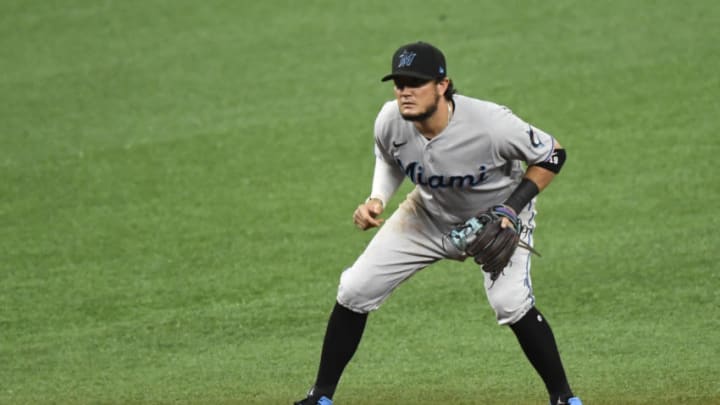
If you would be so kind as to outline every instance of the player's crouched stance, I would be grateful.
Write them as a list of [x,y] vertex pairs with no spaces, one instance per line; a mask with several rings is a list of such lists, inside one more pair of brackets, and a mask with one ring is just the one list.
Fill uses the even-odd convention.
[[[399,48],[392,58],[392,73],[382,79],[394,81],[395,100],[384,105],[375,122],[375,148],[376,160],[371,197],[356,209],[352,220],[361,230],[381,227],[365,250],[341,276],[336,303],[327,325],[317,377],[306,398],[294,405],[330,405],[342,373],[359,345],[369,313],[378,308],[399,285],[417,272],[442,259],[461,260],[471,257],[484,269],[484,287],[499,324],[509,326],[516,336],[523,351],[546,385],[551,404],[583,405],[570,389],[550,325],[536,307],[530,279],[530,257],[532,252],[536,196],[550,183],[565,162],[565,151],[552,136],[518,118],[508,109],[492,103],[455,94],[442,52],[428,43],[414,43]],[[406,176],[417,186],[385,223],[380,217],[385,206]]]

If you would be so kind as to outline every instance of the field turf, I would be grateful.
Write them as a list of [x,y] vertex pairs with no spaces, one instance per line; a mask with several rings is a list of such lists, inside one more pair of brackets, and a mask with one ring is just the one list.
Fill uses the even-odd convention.
[[[711,0],[553,1],[288,1],[93,0],[46,1],[0,0],[0,404],[288,404],[301,397],[314,379],[327,316],[333,305],[339,273],[353,261],[374,233],[354,230],[350,214],[369,192],[372,168],[372,123],[381,104],[392,96],[390,85],[379,83],[397,46],[416,40],[430,41],[445,51],[450,75],[461,93],[505,104],[531,123],[555,135],[569,152],[568,164],[540,199],[537,244],[544,257],[534,260],[533,279],[539,306],[553,326],[571,383],[586,405],[720,404],[720,216],[720,185],[714,160],[720,155],[720,3]],[[481,285],[481,275],[472,263],[438,263],[402,286],[370,320],[360,349],[346,371],[336,397],[336,405],[411,404],[547,404],[543,385],[523,356],[510,330],[496,326]],[[390,205],[394,208],[409,188],[406,183]]]

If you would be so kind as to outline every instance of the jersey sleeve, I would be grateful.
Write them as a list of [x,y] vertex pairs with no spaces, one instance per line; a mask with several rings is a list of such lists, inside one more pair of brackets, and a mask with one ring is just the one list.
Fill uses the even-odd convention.
[[403,173],[398,169],[396,165],[392,165],[379,158],[376,158],[375,166],[370,197],[380,199],[385,207],[400,186],[404,179]]
[[385,207],[404,179],[404,174],[395,162],[395,160],[389,150],[389,142],[388,117],[392,104],[386,103],[376,118],[374,128],[374,151],[376,158],[370,198],[379,198]]
[[376,118],[374,125],[375,154],[378,159],[380,159],[389,164],[393,163],[394,159],[389,150],[390,136],[388,126],[391,105],[388,101],[383,107]]
[[495,130],[497,134],[495,141],[500,156],[507,160],[520,160],[525,162],[529,165],[537,164],[546,161],[550,159],[554,150],[555,140],[551,135],[519,118],[511,111],[505,107],[500,107]]

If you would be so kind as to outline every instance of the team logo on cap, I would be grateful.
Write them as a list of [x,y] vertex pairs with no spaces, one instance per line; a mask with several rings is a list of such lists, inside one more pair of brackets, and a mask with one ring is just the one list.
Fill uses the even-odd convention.
[[399,63],[397,67],[400,68],[407,67],[411,66],[416,56],[416,52],[409,52],[405,49],[399,56]]

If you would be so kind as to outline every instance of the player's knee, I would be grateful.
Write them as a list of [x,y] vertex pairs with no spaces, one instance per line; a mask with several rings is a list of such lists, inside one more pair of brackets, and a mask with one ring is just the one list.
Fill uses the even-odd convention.
[[336,299],[339,304],[357,313],[367,313],[377,308],[371,303],[371,301],[361,294],[356,289],[348,288],[342,284],[340,284]]
[[356,274],[351,268],[342,273],[338,289],[337,300],[341,305],[355,312],[362,313],[367,313],[378,308],[383,300],[383,295],[376,287],[371,280]]
[[503,325],[509,325],[514,323],[521,319],[534,304],[532,297],[528,296],[521,298],[508,296],[489,301],[495,313],[498,324]]

